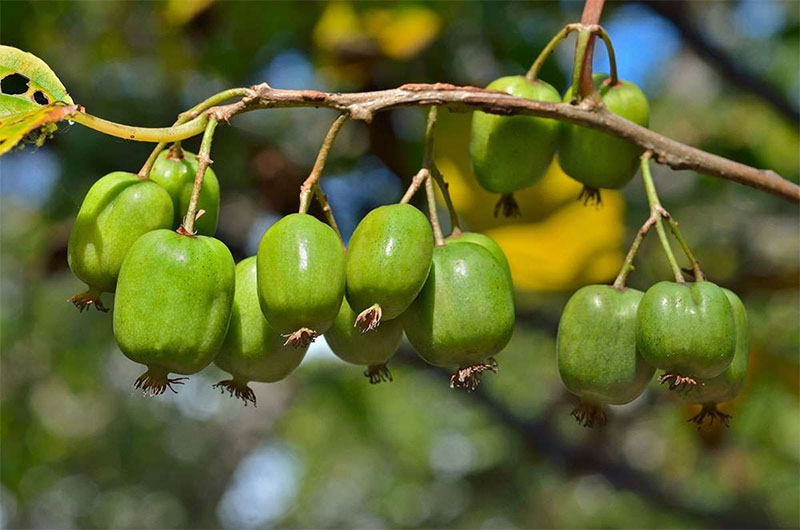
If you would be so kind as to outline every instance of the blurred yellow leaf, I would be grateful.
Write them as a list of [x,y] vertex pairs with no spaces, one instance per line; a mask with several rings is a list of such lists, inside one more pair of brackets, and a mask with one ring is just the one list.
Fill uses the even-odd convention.
[[381,51],[390,58],[400,60],[407,60],[414,57],[432,42],[438,34],[441,26],[441,20],[435,12],[423,6],[402,6],[393,8],[375,8],[366,11],[363,16],[363,23],[367,33],[375,39]]
[[612,280],[624,258],[622,246],[625,238],[624,202],[619,192],[602,190],[602,207],[585,206],[576,199],[582,186],[564,174],[555,160],[541,181],[530,188],[514,193],[523,215],[511,219],[495,218],[492,213],[498,196],[482,189],[473,176],[469,154],[470,114],[440,113],[435,142],[435,160],[448,182],[453,200],[466,229],[485,233],[497,241],[508,257],[515,285],[518,290],[564,290],[588,283]]
[[335,52],[339,49],[362,41],[366,38],[358,16],[350,2],[330,2],[326,6],[313,31],[313,39],[316,46],[327,52]]
[[213,2],[213,0],[168,0],[166,6],[164,14],[167,21],[174,25],[180,26],[192,20],[197,15],[209,7]]

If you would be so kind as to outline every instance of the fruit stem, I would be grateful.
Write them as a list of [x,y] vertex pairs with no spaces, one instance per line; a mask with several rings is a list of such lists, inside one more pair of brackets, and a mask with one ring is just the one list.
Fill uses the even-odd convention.
[[650,171],[650,159],[652,155],[651,151],[646,151],[641,157],[641,172],[651,213],[651,217],[655,217],[655,227],[660,241],[664,251],[672,269],[677,283],[685,283],[684,277],[672,251],[667,238],[666,232],[661,221],[661,217],[668,218],[669,215],[660,203]]
[[320,195],[322,195],[321,189],[317,185],[320,178],[329,154],[331,147],[343,125],[348,118],[348,114],[340,114],[330,127],[328,131],[318,154],[313,167],[309,175],[300,187],[300,198],[299,213],[307,213],[310,203],[312,192],[316,195],[321,204]]
[[[233,88],[215,94],[180,114],[172,127],[184,124],[197,116],[202,112],[227,100],[248,95],[250,89],[242,88]],[[149,178],[150,171],[161,151],[166,148],[168,142],[162,141],[155,147],[143,166],[138,173],[138,176],[143,179]]]
[[652,215],[650,215],[643,225],[639,229],[635,238],[628,252],[618,275],[613,284],[613,287],[618,290],[624,290],[628,275],[635,269],[633,262],[646,235],[656,222],[658,218]]
[[427,178],[428,179],[430,176],[430,171],[426,168],[421,168],[418,172],[412,179],[412,181],[404,195],[399,202],[402,204],[408,204],[413,196],[420,188]]
[[[587,89],[581,81],[585,76],[584,72],[587,70],[585,60],[593,35],[591,31],[587,27],[579,30],[573,67],[572,78],[572,83],[573,91],[571,103],[575,104],[594,91],[594,85],[591,89]],[[589,62],[588,72],[591,80],[591,62]]]
[[537,81],[541,69],[545,61],[552,53],[558,44],[567,37],[570,33],[578,28],[578,24],[568,24],[561,29],[548,43],[542,50],[528,71],[525,76],[528,81]]
[[691,264],[694,277],[696,282],[704,281],[705,277],[700,267],[699,262],[696,258],[688,245],[679,228],[679,224],[672,216],[667,213],[666,220],[673,235],[680,245],[684,253]]
[[603,40],[605,44],[609,60],[610,72],[610,78],[609,82],[610,86],[616,86],[619,82],[616,58],[614,48],[609,35],[604,28],[598,25],[594,29],[594,33],[600,36]]
[[209,116],[197,158],[198,165],[188,209],[181,228],[185,235],[194,235],[194,226],[197,215],[197,206],[206,170],[212,163],[210,156],[210,152],[214,134],[218,122],[215,116]]
[[457,235],[462,233],[459,219],[451,197],[449,193],[449,186],[434,162],[431,169],[431,174],[441,192],[447,207],[449,213],[451,224],[451,235]]
[[432,179],[428,178],[425,183],[429,212],[429,216],[434,236],[435,246],[444,246],[444,239],[439,221],[438,219],[436,207],[435,193]]

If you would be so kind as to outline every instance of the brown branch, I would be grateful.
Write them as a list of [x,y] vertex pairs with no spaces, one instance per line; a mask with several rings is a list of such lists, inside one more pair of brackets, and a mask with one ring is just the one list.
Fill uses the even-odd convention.
[[252,87],[252,94],[236,103],[212,109],[219,116],[227,117],[258,108],[316,107],[330,108],[348,113],[351,118],[370,122],[375,113],[404,107],[437,105],[456,111],[481,110],[488,113],[503,115],[527,114],[566,121],[599,130],[628,140],[642,148],[653,152],[653,160],[677,170],[688,169],[700,173],[732,180],[767,192],[795,203],[800,203],[800,186],[783,178],[773,171],[754,168],[701,150],[676,141],[617,116],[602,106],[588,100],[579,105],[528,100],[503,93],[467,86],[457,86],[445,83],[427,84],[406,84],[394,89],[354,93],[331,93],[312,90],[290,90],[274,89],[265,83]]
[[[592,63],[594,46],[596,39],[596,35],[590,35],[583,59],[583,64],[581,69],[580,88],[578,92],[582,95],[587,95],[595,91],[592,76]],[[581,23],[586,26],[593,25],[599,25],[602,12],[605,0],[586,0],[581,18]]]

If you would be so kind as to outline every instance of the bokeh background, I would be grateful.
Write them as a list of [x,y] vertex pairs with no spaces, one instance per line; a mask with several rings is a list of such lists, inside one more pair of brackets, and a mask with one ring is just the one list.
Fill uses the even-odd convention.
[[[442,112],[435,154],[465,224],[495,236],[509,255],[518,292],[518,325],[511,345],[499,356],[500,370],[471,395],[448,389],[446,373],[423,365],[406,346],[393,364],[394,383],[370,386],[356,366],[344,365],[318,340],[299,369],[282,383],[255,386],[259,407],[245,407],[210,387],[224,375],[212,366],[192,378],[178,393],[147,399],[130,386],[142,369],[122,356],[114,344],[109,314],[77,312],[65,299],[83,288],[66,267],[66,241],[82,198],[92,182],[111,170],[137,171],[151,148],[64,124],[48,145],[12,152],[0,161],[1,244],[0,525],[10,528],[415,527],[469,528],[598,527],[800,527],[800,332],[800,219],[796,206],[732,182],[656,167],[655,176],[663,203],[679,221],[711,280],[737,291],[748,307],[751,337],[750,372],[741,396],[723,408],[735,417],[731,427],[699,432],[685,420],[696,412],[654,383],[637,401],[612,410],[606,429],[586,431],[568,415],[576,400],[562,389],[555,366],[555,328],[569,294],[584,283],[611,282],[634,233],[648,213],[639,179],[619,193],[605,193],[603,208],[584,207],[575,199],[580,189],[554,166],[542,183],[519,195],[523,216],[509,221],[492,219],[493,198],[473,185],[467,149],[470,115]],[[580,17],[581,2],[493,2],[337,3],[184,1],[150,2],[1,2],[0,39],[48,61],[76,101],[98,116],[141,126],[167,126],[179,112],[218,90],[265,81],[277,87],[356,91],[435,81],[482,86],[498,76],[523,73],[553,33]],[[800,177],[799,2],[742,0],[718,2],[611,2],[602,18],[616,45],[621,76],[642,85],[652,102],[652,128],[671,137],[758,167],[770,167],[796,182]],[[212,151],[223,194],[219,236],[239,259],[253,254],[265,227],[297,207],[297,191],[335,114],[327,110],[295,109],[252,112],[219,129]],[[410,108],[378,115],[372,125],[348,123],[335,145],[322,183],[347,234],[369,208],[395,201],[420,165],[425,111]],[[670,275],[654,237],[644,244],[630,283],[640,289]],[[545,66],[543,77],[562,91],[566,86],[574,40],[570,39]],[[608,64],[599,46],[595,68]]]

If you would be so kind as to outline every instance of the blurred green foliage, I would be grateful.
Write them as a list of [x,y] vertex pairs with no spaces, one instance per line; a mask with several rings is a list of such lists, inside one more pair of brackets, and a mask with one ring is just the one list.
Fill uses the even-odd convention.
[[[730,182],[656,167],[662,201],[678,220],[710,278],[738,292],[749,309],[752,365],[744,391],[726,410],[734,416],[732,428],[699,432],[684,421],[695,412],[655,384],[636,402],[612,409],[610,424],[600,431],[584,431],[568,415],[575,401],[562,389],[555,367],[555,327],[568,293],[520,293],[518,331],[500,360],[500,374],[486,376],[482,390],[468,395],[448,389],[446,374],[421,365],[407,349],[393,364],[394,383],[371,387],[356,368],[335,360],[320,341],[287,382],[255,386],[259,407],[245,407],[210,388],[223,374],[212,367],[192,378],[177,394],[145,399],[129,386],[141,371],[114,346],[109,315],[93,312],[79,314],[64,300],[82,288],[66,267],[66,240],[81,199],[93,181],[112,170],[137,171],[152,147],[106,137],[81,127],[64,125],[46,147],[15,152],[0,160],[0,289],[0,525],[11,528],[324,527],[800,527],[800,330],[800,217],[796,206]],[[56,71],[74,99],[94,114],[125,123],[160,127],[211,92],[266,80],[277,87],[359,90],[440,81],[481,86],[499,75],[522,73],[558,27],[579,17],[580,2],[425,2],[412,4],[255,2],[5,2],[0,5],[2,43],[36,53]],[[622,77],[642,83],[652,102],[652,129],[705,149],[800,180],[799,126],[721,76],[683,44],[673,27],[637,3],[611,3],[603,17],[619,50]],[[250,253],[268,222],[296,208],[297,187],[308,171],[333,114],[312,109],[270,110],[239,117],[218,132],[213,150],[223,195],[219,235],[240,259]],[[378,203],[391,201],[419,166],[424,113],[409,109],[380,115],[372,125],[351,124],[336,143],[323,184],[347,224]],[[691,3],[687,16],[726,52],[798,103],[798,3],[750,1]],[[630,285],[641,289],[670,274],[655,241],[646,241]],[[628,240],[648,213],[642,186],[638,181],[625,189]],[[542,76],[563,90],[571,54],[567,45],[546,66]]]

